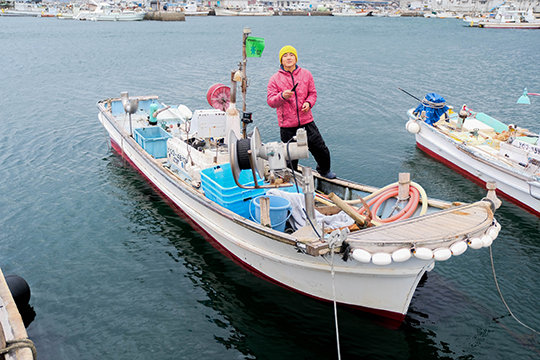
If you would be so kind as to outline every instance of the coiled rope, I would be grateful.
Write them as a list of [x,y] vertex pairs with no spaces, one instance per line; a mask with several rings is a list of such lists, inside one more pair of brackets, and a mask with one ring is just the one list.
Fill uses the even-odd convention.
[[7,340],[6,343],[7,347],[0,349],[0,355],[6,354],[13,350],[25,348],[29,348],[32,352],[33,359],[37,359],[37,352],[34,343],[29,339],[18,339],[14,340]]
[[515,319],[518,323],[532,331],[538,334],[540,334],[540,332],[536,330],[525,324],[516,317],[510,309],[505,300],[502,294],[499,286],[498,283],[495,271],[494,266],[492,251],[491,245],[489,248],[491,264],[495,283],[500,296],[502,301],[509,313],[511,317]]
[[446,105],[446,103],[444,102],[441,103],[437,103],[429,101],[425,98],[422,100],[422,104],[428,107],[436,109],[441,109],[445,107]]

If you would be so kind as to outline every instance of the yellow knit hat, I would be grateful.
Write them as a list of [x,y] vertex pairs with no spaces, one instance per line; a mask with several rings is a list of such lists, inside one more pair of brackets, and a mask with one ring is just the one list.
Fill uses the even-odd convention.
[[282,58],[284,54],[289,53],[293,53],[295,56],[297,61],[298,61],[298,57],[297,52],[295,48],[289,45],[282,47],[279,53],[279,59],[281,64],[282,62]]

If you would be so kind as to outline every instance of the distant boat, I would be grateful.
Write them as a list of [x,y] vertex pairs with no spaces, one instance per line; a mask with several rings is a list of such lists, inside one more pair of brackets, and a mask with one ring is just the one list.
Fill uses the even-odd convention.
[[348,8],[343,8],[336,10],[332,11],[332,15],[334,16],[343,17],[363,17],[372,16],[373,12],[373,11],[370,10],[358,9],[350,7]]
[[540,20],[536,19],[531,7],[527,11],[521,10],[515,10],[509,5],[499,6],[495,15],[476,17],[472,18],[468,17],[464,19],[465,23],[472,27],[489,28],[526,29],[540,29]]
[[190,1],[185,7],[183,11],[186,16],[207,16],[210,12],[207,10],[202,11],[198,9],[197,2],[193,1]]
[[143,20],[147,12],[142,10],[133,10],[121,9],[113,6],[107,3],[99,3],[96,8],[92,11],[86,11],[82,10],[72,19],[78,20],[101,21],[139,21]]
[[1,9],[0,14],[0,16],[11,17],[36,17],[40,16],[40,13],[33,12],[31,11],[27,11],[11,10]]
[[462,16],[457,14],[445,11],[431,11],[433,12],[425,13],[424,16],[426,18],[437,18],[441,19],[452,18],[461,18]]
[[49,8],[40,4],[29,3],[15,2],[14,8],[2,8],[0,12],[0,16],[5,16],[26,17],[40,17],[44,13],[48,13]]
[[216,16],[273,16],[274,12],[267,9],[264,5],[260,4],[255,4],[253,5],[249,5],[245,7],[237,9],[228,9],[220,7],[215,7],[215,12]]

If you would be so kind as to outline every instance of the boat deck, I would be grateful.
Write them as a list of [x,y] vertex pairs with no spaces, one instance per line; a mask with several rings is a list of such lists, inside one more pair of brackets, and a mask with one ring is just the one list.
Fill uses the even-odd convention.
[[487,225],[493,221],[493,213],[489,207],[489,202],[479,202],[472,204],[464,205],[435,213],[422,217],[395,222],[382,227],[374,227],[366,230],[350,233],[347,241],[354,247],[354,245],[387,243],[391,245],[422,242],[423,246],[429,246],[430,242],[435,243],[441,244],[441,239],[446,239],[449,241],[459,240],[466,237],[475,235],[479,230],[483,230]]

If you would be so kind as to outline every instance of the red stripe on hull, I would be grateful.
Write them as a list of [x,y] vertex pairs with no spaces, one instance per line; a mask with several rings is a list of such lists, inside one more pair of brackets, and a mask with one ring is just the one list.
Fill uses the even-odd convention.
[[[182,218],[207,241],[222,254],[236,263],[236,264],[258,277],[288,290],[325,302],[332,302],[329,300],[317,297],[303,292],[279,282],[247,264],[224,247],[198,224],[192,219],[165,194],[147,178],[145,174],[126,156],[124,157],[147,181],[161,198]],[[367,313],[372,314],[378,317],[376,321],[387,328],[396,329],[401,325],[405,318],[405,314],[370,308],[361,306],[345,304],[341,304]],[[122,151],[119,145],[111,139],[111,144],[114,150],[122,157]]]
[[[423,151],[430,156],[444,164],[458,173],[471,180],[478,185],[484,188],[486,187],[486,182],[477,177],[443,157],[417,142],[417,146]],[[496,191],[497,194],[510,202],[520,207],[534,215],[540,217],[540,212],[525,204],[521,202],[497,188]]]

